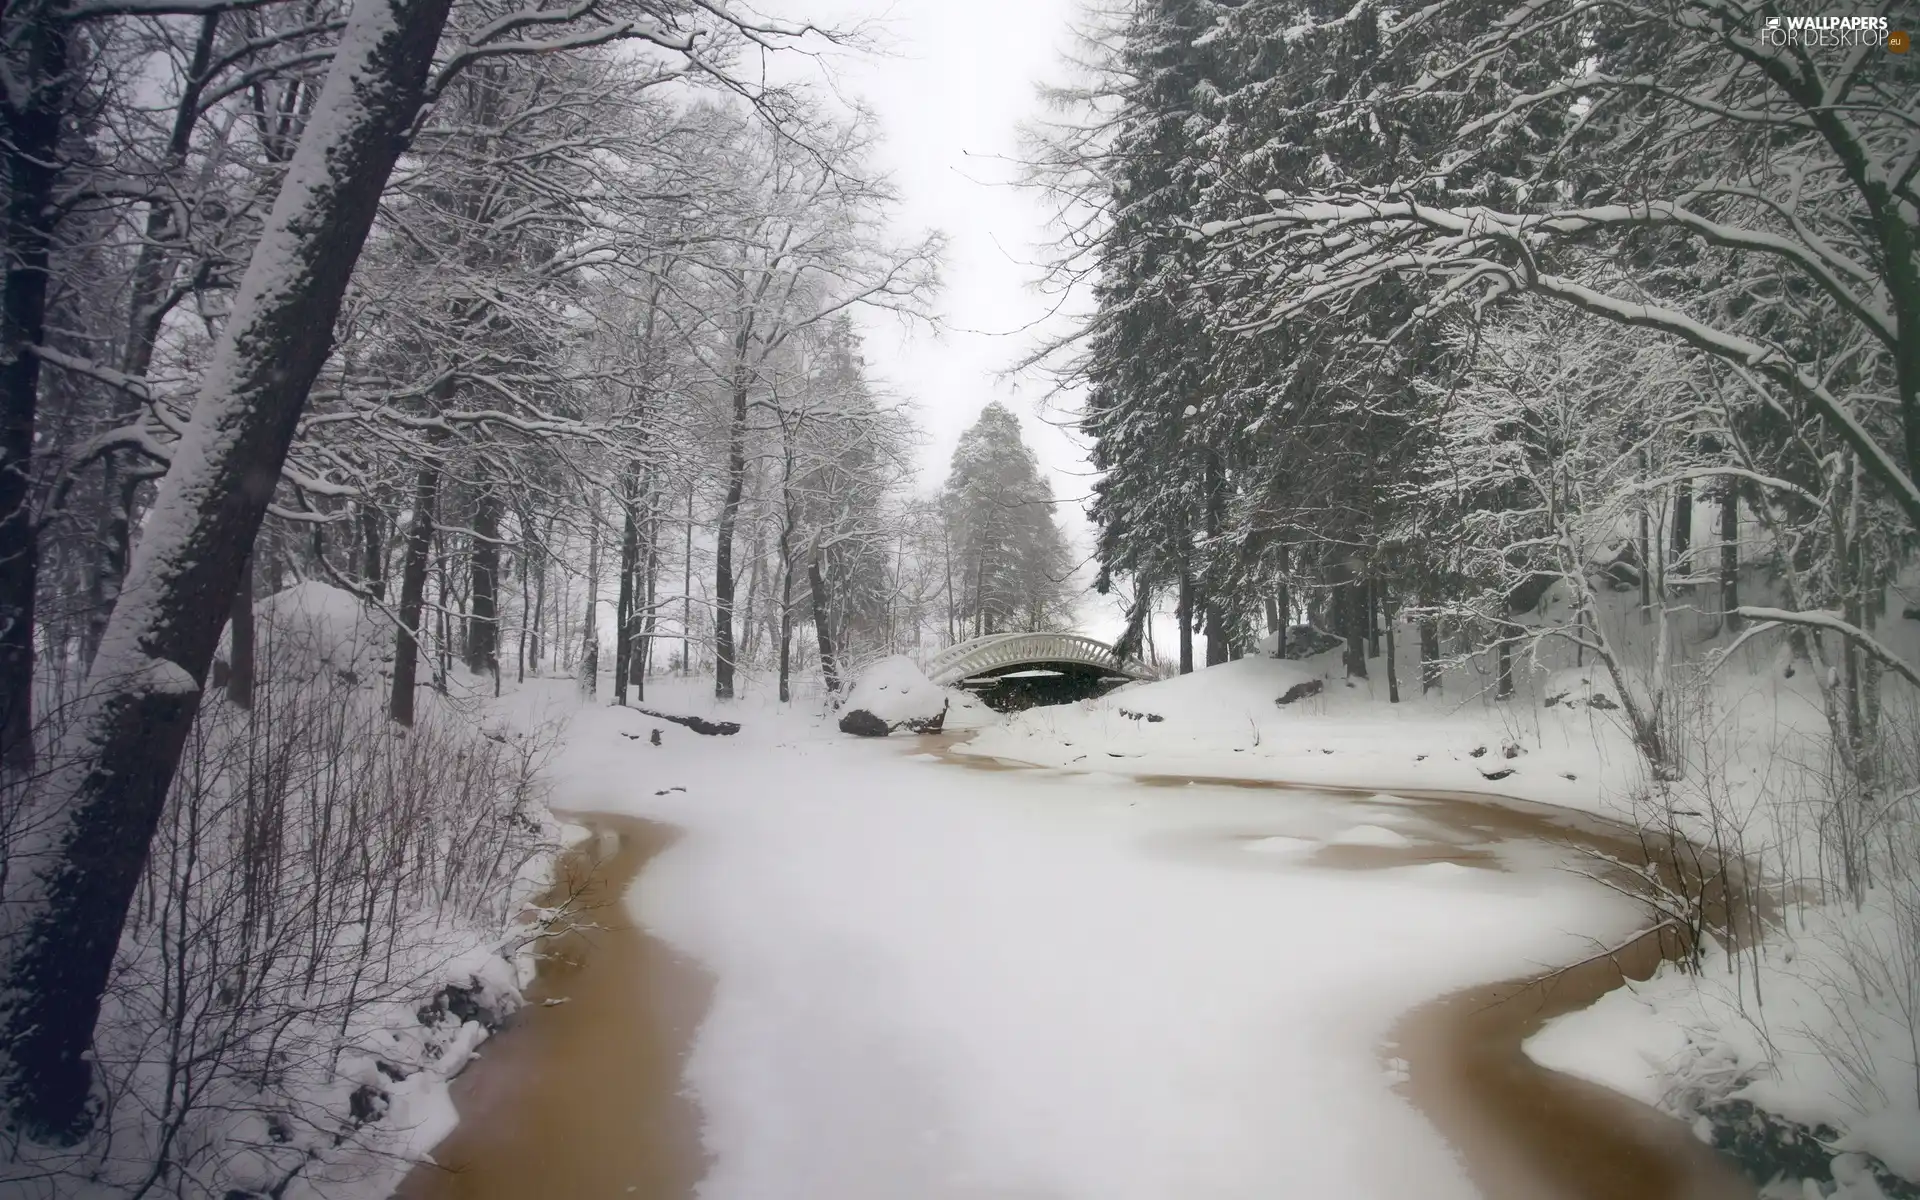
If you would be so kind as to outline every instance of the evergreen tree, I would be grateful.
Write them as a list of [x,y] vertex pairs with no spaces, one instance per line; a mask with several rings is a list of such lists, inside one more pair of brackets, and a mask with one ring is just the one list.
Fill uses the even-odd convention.
[[1066,540],[1052,513],[1054,498],[1031,450],[1023,442],[1017,418],[1003,404],[989,402],[978,421],[963,435],[954,454],[944,496],[955,561],[956,583],[964,634],[973,636],[1017,630],[1040,630],[1063,624],[1069,614],[1066,578],[1070,569]]

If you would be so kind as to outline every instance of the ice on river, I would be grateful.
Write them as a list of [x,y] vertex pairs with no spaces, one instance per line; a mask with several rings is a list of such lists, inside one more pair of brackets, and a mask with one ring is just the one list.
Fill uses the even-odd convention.
[[734,739],[703,739],[676,728],[651,747],[639,715],[602,709],[575,724],[557,806],[628,811],[677,823],[687,834],[646,872],[633,899],[646,924],[708,965],[718,982],[686,1072],[705,1114],[712,1169],[703,1200],[966,1198],[1109,1200],[1230,1197],[1463,1197],[1475,1195],[1451,1149],[1394,1089],[1387,1033],[1406,1011],[1449,990],[1570,960],[1634,923],[1626,904],[1537,855],[1511,871],[1323,870],[1290,853],[1246,854],[1243,849],[1394,837],[1391,798],[1140,783],[1111,775],[970,768],[766,714]]

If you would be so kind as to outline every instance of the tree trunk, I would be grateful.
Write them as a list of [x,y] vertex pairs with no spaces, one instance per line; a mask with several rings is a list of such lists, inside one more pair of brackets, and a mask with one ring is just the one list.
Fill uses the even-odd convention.
[[[1652,581],[1653,547],[1650,514],[1644,498],[1639,507],[1638,521],[1639,581],[1640,603],[1643,619],[1650,619],[1652,604]],[[1649,473],[1647,454],[1642,449],[1640,456],[1641,474],[1643,478]]]
[[1276,628],[1275,658],[1285,659],[1287,651],[1287,641],[1292,612],[1289,586],[1283,582],[1278,587],[1276,602],[1279,618]]
[[489,487],[478,498],[473,519],[470,555],[470,602],[467,622],[466,665],[475,675],[498,671],[499,607],[498,582],[501,555],[499,538],[502,506],[501,497]]
[[[6,1099],[20,1125],[51,1136],[76,1136],[89,1121],[91,1070],[86,1053],[126,914],[195,713],[219,634],[313,381],[328,354],[339,305],[391,170],[417,113],[450,0],[361,0],[346,24],[329,75],[209,360],[189,431],[180,443],[93,667],[66,761],[43,790],[41,837],[20,902],[6,914],[6,976],[0,990],[0,1044],[8,1045]],[[25,341],[44,304],[45,241],[9,233],[10,257],[0,341],[0,390],[6,398],[0,481],[0,692],[8,702],[9,729],[27,715],[10,694],[16,672],[31,673],[30,602],[32,531],[25,514],[25,461],[14,452],[31,449],[31,410],[13,407],[34,390]],[[43,211],[50,185],[30,169],[10,180],[8,224]],[[34,111],[28,133],[52,147],[64,103]],[[8,169],[20,172],[21,130],[15,122]],[[23,265],[41,281],[15,292]]]
[[1419,621],[1422,694],[1442,690],[1442,667],[1440,661],[1440,643],[1438,619],[1432,616],[1425,616]]
[[525,623],[527,627],[528,659],[530,667],[538,674],[542,655],[542,643],[546,610],[547,582],[547,561],[543,545],[539,551],[530,553],[534,575],[533,585],[534,593],[532,616]]
[[733,699],[735,692],[733,609],[735,592],[733,573],[733,542],[744,489],[746,463],[745,442],[748,407],[748,391],[743,368],[734,381],[732,418],[728,438],[727,490],[716,533],[714,637],[716,653],[715,694],[718,699]]
[[[69,115],[68,94],[74,82],[69,60],[74,27],[47,0],[28,0],[2,19],[8,44],[9,87],[0,93],[0,145],[5,147],[6,190],[4,283],[0,285],[0,453],[0,767],[24,775],[33,769],[32,698],[38,547],[31,502],[32,464],[41,360],[34,351],[44,339],[50,254],[58,212],[53,202],[59,159],[60,128]],[[43,1068],[86,1079],[89,1069],[76,1058],[70,1063],[28,1063],[18,1069],[28,1075]],[[62,1119],[78,1116],[78,1097],[44,1097],[66,1112]],[[67,1014],[49,1014],[58,1024]]]
[[443,534],[436,537],[435,572],[436,585],[435,624],[436,622],[434,689],[443,695],[447,692],[451,645],[450,612],[454,599],[450,582],[446,541]]
[[1743,623],[1737,611],[1740,603],[1738,584],[1739,562],[1739,486],[1730,479],[1722,484],[1720,496],[1720,514],[1719,527],[1720,547],[1719,564],[1721,607],[1727,628],[1731,631],[1738,631]]
[[837,655],[830,620],[830,607],[826,586],[820,564],[820,552],[817,545],[809,559],[809,586],[812,593],[812,608],[818,641],[825,686],[829,696],[836,696],[839,691]]
[[439,466],[430,459],[417,474],[413,510],[404,549],[389,714],[394,722],[409,727],[414,723],[418,663],[421,656],[421,620],[434,535],[440,479]]
[[1503,629],[1500,633],[1497,644],[1497,671],[1496,700],[1508,700],[1514,693],[1514,683],[1511,640],[1507,635],[1507,631]]
[[[790,448],[784,456],[781,481],[782,519],[776,546],[779,569],[778,661],[778,698],[781,703],[789,703],[791,699],[790,675],[791,665],[792,607],[794,554],[793,539],[796,522],[796,503],[792,485],[794,454]],[[817,540],[813,549],[817,557]]]
[[1217,604],[1209,600],[1204,606],[1204,619],[1207,642],[1206,663],[1209,667],[1223,664],[1231,659],[1231,648]]
[[1193,579],[1183,566],[1179,581],[1179,588],[1176,606],[1176,615],[1179,627],[1179,674],[1192,674],[1194,667],[1193,644]]
[[686,508],[683,573],[681,644],[681,672],[683,676],[691,673],[690,658],[692,634],[691,615],[691,596],[693,531],[694,484],[689,478]]
[[1344,665],[1349,678],[1364,679],[1369,678],[1365,645],[1368,603],[1364,585],[1356,583],[1337,584],[1336,608],[1341,612],[1343,634],[1345,641]]
[[1386,665],[1390,703],[1400,703],[1400,694],[1397,675],[1396,639],[1393,608],[1382,597],[1384,610]]
[[384,603],[386,562],[382,513],[371,503],[363,498],[359,510],[359,522],[362,545],[361,584],[369,596],[377,603]]
[[1693,489],[1691,480],[1683,479],[1675,485],[1672,525],[1672,552],[1670,561],[1675,572],[1687,577],[1692,574],[1687,564],[1692,542]]
[[630,681],[635,690],[637,700],[645,702],[645,682],[650,669],[651,652],[655,639],[659,525],[656,504],[657,496],[650,469],[648,487],[644,595],[645,607],[641,634],[636,640],[635,664],[629,669]]
[[230,702],[241,708],[251,708],[255,681],[255,633],[254,624],[252,558],[251,554],[243,564],[240,579],[233,594],[228,622],[230,663],[227,685],[227,696]]
[[1377,659],[1381,654],[1381,618],[1384,605],[1383,596],[1383,587],[1378,579],[1372,579],[1364,587],[1364,612],[1369,646],[1368,657]]
[[530,564],[524,549],[525,538],[523,525],[522,546],[517,565],[522,600],[518,636],[516,677],[518,682],[524,682],[528,665],[529,633],[533,608],[530,590]]
[[596,495],[591,516],[589,544],[589,561],[587,577],[579,678],[581,695],[592,699],[597,693],[597,679],[599,639],[597,625],[597,611],[600,557],[600,526],[598,504]]
[[625,705],[630,673],[636,612],[634,585],[639,555],[639,536],[636,510],[637,470],[630,464],[622,486],[622,533],[616,606],[614,704]]
[[[778,632],[778,698],[783,704],[791,701],[790,679],[792,626],[792,566],[790,553],[785,543],[785,534],[783,530],[779,625]],[[826,661],[823,656],[823,668]]]

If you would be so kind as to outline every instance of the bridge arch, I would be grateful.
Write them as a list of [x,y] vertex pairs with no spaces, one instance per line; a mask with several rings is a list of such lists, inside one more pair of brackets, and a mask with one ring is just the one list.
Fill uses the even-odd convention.
[[1080,634],[1051,632],[991,634],[956,644],[937,655],[927,665],[927,675],[936,685],[951,686],[980,677],[1002,677],[1025,670],[1046,671],[1116,681],[1138,678],[1137,672],[1121,661],[1110,645]]

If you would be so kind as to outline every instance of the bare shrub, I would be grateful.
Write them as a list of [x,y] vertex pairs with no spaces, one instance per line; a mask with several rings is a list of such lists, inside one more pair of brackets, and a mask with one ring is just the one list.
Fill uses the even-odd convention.
[[250,709],[209,696],[191,736],[125,930],[94,1050],[106,1098],[100,1127],[69,1161],[13,1164],[13,1181],[44,1195],[209,1197],[282,1193],[287,1180],[378,1151],[386,1082],[431,1066],[441,1047],[419,1011],[448,983],[499,1009],[513,1002],[512,974],[501,957],[526,939],[509,932],[550,849],[539,775],[557,731],[487,729],[445,702],[428,705],[411,731],[390,724],[371,679],[284,629],[261,647],[260,682]]

